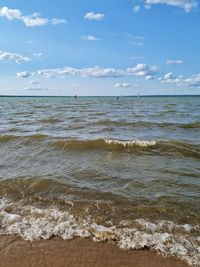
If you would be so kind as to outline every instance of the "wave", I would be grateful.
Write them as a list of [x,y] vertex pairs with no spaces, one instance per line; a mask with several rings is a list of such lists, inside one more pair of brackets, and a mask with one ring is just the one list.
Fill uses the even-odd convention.
[[126,140],[108,139],[86,140],[75,140],[77,139],[67,140],[62,139],[52,142],[53,146],[58,149],[81,151],[94,150],[105,150],[118,152],[141,153],[159,154],[161,155],[165,154],[176,155],[182,155],[188,157],[200,158],[200,145],[188,143],[183,141],[165,140]]
[[137,140],[127,141],[111,139],[104,139],[104,141],[106,144],[113,145],[117,145],[125,147],[131,147],[135,146],[144,147],[150,147],[155,146],[157,142],[152,140],[151,141],[143,140]]
[[42,123],[52,124],[61,122],[63,121],[57,118],[51,117],[44,119],[41,120]]
[[74,150],[81,150],[104,149],[122,150],[125,148],[142,147],[151,147],[156,145],[156,141],[140,140],[124,140],[106,139],[86,140],[78,140],[74,139],[70,140],[64,140],[63,139],[53,142],[53,145],[58,148],[62,148]]
[[181,129],[182,128],[189,129],[199,129],[200,127],[200,122],[198,121],[199,122],[195,122],[187,124],[180,124]]
[[154,128],[152,127],[167,128],[175,128],[192,129],[199,129],[200,127],[200,122],[198,121],[190,123],[181,123],[163,122],[144,121],[137,121],[133,122],[127,121],[122,121],[104,120],[100,120],[102,121],[98,121],[94,124],[101,125],[116,126],[127,126],[140,128],[141,127],[149,127]]
[[127,220],[121,221],[119,226],[114,225],[110,222],[105,222],[105,224],[99,224],[93,221],[92,217],[82,218],[76,217],[67,211],[62,211],[57,208],[59,207],[40,208],[28,205],[22,205],[22,203],[13,203],[4,198],[0,200],[0,235],[17,235],[22,237],[23,239],[31,241],[43,239],[49,239],[54,236],[58,236],[66,240],[72,239],[76,237],[91,238],[95,241],[103,241],[114,242],[122,249],[128,250],[131,249],[141,249],[146,248],[164,254],[162,255],[177,256],[192,265],[200,266],[200,240],[199,235],[200,229],[200,225],[191,225],[187,224],[181,225],[175,223],[171,221],[159,220],[152,222],[141,218],[133,221],[134,227],[129,228]]
[[1,135],[0,138],[0,143],[12,141],[17,139],[21,137],[13,135]]
[[18,140],[23,141],[37,141],[45,139],[47,136],[48,135],[38,134],[34,134],[32,135],[28,135],[24,136],[16,135],[0,135],[0,143],[2,143],[12,141]]
[[40,141],[40,149],[45,151],[49,146],[55,149],[70,151],[76,151],[85,152],[93,150],[104,151],[123,152],[139,154],[146,153],[146,154],[167,155],[173,155],[189,157],[196,158],[200,159],[200,144],[196,143],[190,143],[186,141],[168,140],[142,140],[138,139],[130,140],[108,139],[81,140],[77,139],[53,138],[47,135],[39,134],[34,134],[32,135],[26,135],[22,136],[12,135],[0,135],[0,143],[17,142],[23,143],[25,145],[36,144]]

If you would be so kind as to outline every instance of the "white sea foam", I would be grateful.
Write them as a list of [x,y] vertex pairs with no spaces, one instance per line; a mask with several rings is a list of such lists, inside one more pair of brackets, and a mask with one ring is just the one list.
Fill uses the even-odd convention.
[[162,220],[153,223],[143,219],[138,219],[133,222],[134,227],[129,228],[127,223],[124,221],[120,224],[125,226],[119,228],[115,226],[107,227],[93,222],[91,218],[87,218],[87,220],[75,218],[73,215],[66,211],[61,211],[55,207],[51,207],[44,209],[40,209],[33,206],[24,206],[19,203],[10,203],[3,199],[0,202],[0,235],[11,235],[15,234],[21,236],[23,239],[31,241],[42,239],[48,239],[54,236],[59,236],[64,239],[68,240],[76,237],[80,237],[84,238],[89,237],[96,241],[114,241],[122,249],[128,250],[131,249],[141,249],[146,247],[150,249],[161,253],[164,255],[169,255],[176,256],[187,261],[189,264],[193,265],[200,266],[200,238],[192,236],[191,231],[199,231],[200,229],[198,225],[180,225],[176,224],[171,221],[166,221]]
[[120,145],[126,147],[131,147],[135,146],[144,147],[155,146],[157,142],[153,140],[133,140],[129,141],[123,140],[107,139],[104,139],[105,143],[112,145]]

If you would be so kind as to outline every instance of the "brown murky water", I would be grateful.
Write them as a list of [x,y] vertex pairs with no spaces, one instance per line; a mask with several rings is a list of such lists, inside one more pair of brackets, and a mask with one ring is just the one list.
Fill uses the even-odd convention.
[[193,264],[199,264],[200,246],[200,97],[181,97],[129,98],[82,98],[2,98],[0,100],[0,234],[17,234],[28,240],[47,238],[57,235],[65,239],[72,238],[76,236],[91,237],[98,240],[110,239],[115,241],[119,246],[126,249],[147,247],[168,255],[176,255]]

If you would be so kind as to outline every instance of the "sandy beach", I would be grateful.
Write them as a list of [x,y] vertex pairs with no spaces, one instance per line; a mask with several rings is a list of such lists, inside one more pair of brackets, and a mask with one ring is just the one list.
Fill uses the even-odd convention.
[[0,239],[0,267],[7,267],[56,267],[72,266],[83,267],[99,267],[104,266],[114,267],[123,266],[146,267],[188,267],[186,263],[171,257],[166,258],[148,250],[134,251],[124,251],[109,243],[95,242],[89,239],[74,239],[70,241],[64,241],[59,238],[55,238],[48,240],[42,240],[38,242],[32,242],[25,241],[16,236],[2,236]]

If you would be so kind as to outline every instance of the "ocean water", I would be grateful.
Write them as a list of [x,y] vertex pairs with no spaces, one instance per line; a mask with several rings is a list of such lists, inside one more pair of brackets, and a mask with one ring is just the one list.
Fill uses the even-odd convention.
[[28,240],[48,239],[56,235],[66,239],[77,237],[90,237],[97,241],[106,240],[114,242],[123,249],[150,249],[166,255],[173,255],[185,260],[190,264],[200,266],[200,97],[122,97],[118,100],[114,97],[53,98],[25,97],[0,97],[0,235],[17,234]]

